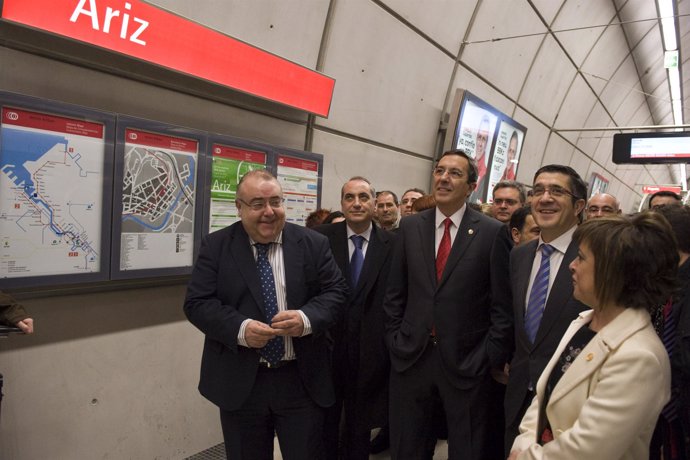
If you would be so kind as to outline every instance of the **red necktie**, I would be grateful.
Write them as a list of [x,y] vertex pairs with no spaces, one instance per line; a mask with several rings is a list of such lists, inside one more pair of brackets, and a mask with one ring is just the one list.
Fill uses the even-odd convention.
[[440,281],[451,249],[450,227],[452,223],[451,218],[446,218],[443,222],[445,227],[444,232],[438,250],[436,260],[436,269],[437,281]]

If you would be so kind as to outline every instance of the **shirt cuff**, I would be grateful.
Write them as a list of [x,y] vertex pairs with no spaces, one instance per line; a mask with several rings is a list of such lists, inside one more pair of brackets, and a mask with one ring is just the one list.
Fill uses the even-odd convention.
[[247,326],[250,321],[252,321],[251,319],[247,319],[242,322],[239,330],[237,339],[238,345],[250,348],[245,339],[245,331]]
[[308,318],[301,310],[297,310],[301,316],[304,324],[304,328],[303,332],[301,336],[303,337],[308,335],[312,333],[312,330],[310,322]]

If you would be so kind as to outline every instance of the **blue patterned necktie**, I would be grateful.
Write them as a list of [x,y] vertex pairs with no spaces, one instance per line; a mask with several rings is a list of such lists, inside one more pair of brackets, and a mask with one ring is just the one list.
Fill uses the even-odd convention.
[[540,247],[541,255],[541,262],[532,286],[525,315],[525,329],[531,343],[534,343],[540,324],[542,318],[547,296],[549,282],[550,266],[550,257],[555,249],[552,245],[545,244]]
[[362,249],[365,238],[359,235],[352,235],[350,238],[355,246],[350,262],[350,271],[352,283],[353,288],[357,286],[358,280],[363,266],[364,258]]
[[[257,251],[257,265],[264,304],[264,311],[267,322],[269,326],[273,318],[278,312],[278,307],[275,283],[272,270],[268,258],[268,251],[271,243],[266,244],[256,243],[255,247]],[[273,365],[280,361],[284,354],[284,341],[282,336],[277,336],[270,340],[263,348],[259,349],[260,355],[268,362]]]

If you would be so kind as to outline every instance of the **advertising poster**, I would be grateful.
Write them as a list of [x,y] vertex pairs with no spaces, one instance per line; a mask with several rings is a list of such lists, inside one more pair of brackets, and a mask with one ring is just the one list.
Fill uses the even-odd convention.
[[121,271],[143,269],[192,266],[194,245],[195,200],[199,145],[197,141],[134,129],[125,129],[125,140],[123,165],[120,264]]
[[218,144],[212,144],[212,150],[213,154],[211,172],[211,188],[209,230],[211,232],[224,228],[239,220],[237,209],[235,203],[237,186],[242,176],[248,172],[253,170],[266,168],[266,153]]
[[604,193],[608,190],[609,180],[601,175],[596,173],[592,173],[589,185],[589,199],[598,193]]
[[488,202],[492,201],[492,193],[494,185],[503,180],[515,180],[523,139],[525,134],[523,130],[510,124],[503,119],[499,125],[498,133],[491,158],[491,165],[489,169],[489,179],[487,197]]
[[319,173],[318,162],[309,160],[280,155],[278,158],[277,171],[277,177],[282,187],[285,199],[286,221],[301,225],[305,225],[306,217],[318,208],[318,181]]
[[471,100],[466,100],[462,110],[462,116],[458,132],[458,136],[455,148],[464,150],[477,161],[478,173],[478,178],[476,191],[472,195],[470,200],[475,201],[480,198],[486,179],[488,168],[488,163],[492,145],[491,145],[497,125],[498,117],[490,111],[483,108],[476,104]]
[[102,236],[103,194],[105,143],[103,124],[9,107],[2,107],[0,129],[0,277],[5,278],[81,274],[101,271],[102,256],[100,252]]

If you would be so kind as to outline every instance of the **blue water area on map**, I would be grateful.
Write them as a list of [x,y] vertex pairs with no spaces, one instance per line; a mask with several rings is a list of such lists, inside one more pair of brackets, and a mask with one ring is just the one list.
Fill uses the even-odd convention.
[[66,234],[53,222],[53,210],[50,205],[38,197],[31,174],[24,166],[26,162],[39,160],[58,144],[64,144],[63,151],[67,150],[68,141],[64,136],[26,131],[3,127],[0,133],[0,169],[18,186],[23,188],[26,195],[29,199],[43,208],[50,218],[50,228],[58,236]]
[[25,193],[32,199],[36,198],[35,186],[31,174],[24,166],[25,162],[38,160],[46,154],[58,144],[64,144],[66,151],[68,140],[62,136],[26,131],[3,127],[0,137],[0,167],[17,186],[24,187]]

